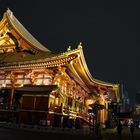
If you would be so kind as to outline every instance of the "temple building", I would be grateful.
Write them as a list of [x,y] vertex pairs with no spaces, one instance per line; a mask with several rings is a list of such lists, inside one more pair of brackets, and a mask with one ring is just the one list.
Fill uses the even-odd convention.
[[[10,121],[18,123],[33,124],[37,124],[53,126],[58,127],[70,127],[74,126],[78,128],[78,121],[80,125],[90,123],[91,114],[94,118],[94,103],[105,106],[101,110],[99,109],[97,118],[99,122],[104,123],[108,120],[108,102],[119,102],[120,98],[119,93],[119,84],[115,84],[102,81],[96,79],[92,77],[89,71],[85,60],[81,43],[74,49],[69,48],[65,51],[61,53],[55,53],[51,51],[44,46],[35,39],[23,26],[16,18],[9,9],[4,13],[2,20],[0,22],[0,121]],[[89,109],[91,111],[89,114]],[[95,111],[96,117],[97,115]]]

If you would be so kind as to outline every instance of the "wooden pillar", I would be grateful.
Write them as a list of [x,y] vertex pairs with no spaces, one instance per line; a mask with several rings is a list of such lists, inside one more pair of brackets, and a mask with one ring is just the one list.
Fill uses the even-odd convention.
[[15,76],[12,72],[11,75],[11,89],[10,96],[9,105],[9,109],[11,109],[13,102],[14,91],[15,85]]

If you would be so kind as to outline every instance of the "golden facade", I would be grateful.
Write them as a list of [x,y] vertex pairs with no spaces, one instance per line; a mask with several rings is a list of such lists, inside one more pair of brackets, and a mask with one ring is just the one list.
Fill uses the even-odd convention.
[[1,90],[0,99],[1,104],[0,107],[1,112],[0,119],[3,119],[3,114],[7,112],[9,115],[9,111],[14,114],[9,117],[19,123],[25,123],[36,124],[41,123],[47,125],[62,127],[68,124],[68,122],[71,122],[71,126],[75,121],[77,117],[85,123],[89,121],[90,116],[88,111],[91,107],[89,105],[94,103],[97,101],[101,104],[105,106],[105,109],[99,111],[99,120],[103,124],[108,118],[108,101],[115,102],[119,102],[119,85],[105,82],[95,79],[91,75],[87,67],[83,52],[82,45],[81,43],[73,50],[69,47],[66,52],[55,54],[45,47],[34,38],[23,26],[15,17],[12,12],[8,9],[4,14],[3,18],[0,23],[0,86]]

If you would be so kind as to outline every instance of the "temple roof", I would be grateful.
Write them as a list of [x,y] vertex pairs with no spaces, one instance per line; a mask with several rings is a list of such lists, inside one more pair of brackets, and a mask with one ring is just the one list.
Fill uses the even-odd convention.
[[37,53],[33,53],[29,51],[23,51],[19,52],[14,52],[4,53],[0,53],[0,66],[4,66],[16,64],[25,62],[25,63],[29,62],[28,63],[34,60],[35,61],[40,60],[38,59],[42,59],[42,60],[46,58],[51,58],[49,57],[57,56],[57,54],[43,52],[39,53],[35,54]]
[[[91,73],[90,73],[86,63],[83,51],[81,44],[81,42],[78,46],[78,48],[74,50],[72,50],[66,53],[73,54],[77,54],[77,57],[73,60],[67,65],[68,67],[69,73],[75,76],[72,77],[75,77],[75,81],[76,79],[80,79],[78,80],[81,81],[81,85],[84,87],[84,85],[85,83],[87,87],[92,91],[93,91],[94,87],[100,87],[100,88],[104,87],[106,91],[107,90],[114,90],[116,95],[117,100],[119,100],[119,84],[116,84],[102,81],[92,77]],[[82,83],[83,83],[84,83],[83,86]]]
[[[110,88],[117,91],[118,92],[118,89],[119,85],[106,82],[98,80],[94,78],[93,78],[88,69],[85,59],[81,43],[80,43],[76,49],[71,50],[71,48],[68,48],[66,52],[60,53],[57,54],[52,52],[45,47],[36,40],[23,26],[15,17],[12,12],[8,9],[4,15],[3,19],[0,23],[0,70],[10,70],[27,69],[42,68],[55,67],[62,66],[67,67],[67,72],[82,86],[90,90],[89,91],[89,92],[93,91],[94,87],[98,86]],[[118,96],[118,93],[115,95]]]
[[3,18],[0,22],[0,66],[8,65],[12,65],[14,63],[25,62],[35,60],[42,59],[54,56],[57,56],[56,52],[55,54],[53,53],[39,42],[28,32],[25,28],[16,18],[13,14],[11,10],[8,9],[4,14]]
[[[6,27],[10,26],[11,29],[9,30],[15,30],[15,32],[16,32],[20,35],[21,36],[19,37],[23,39],[27,42],[33,47],[39,50],[47,52],[50,52],[50,50],[48,49],[35,39],[24,27],[16,18],[13,14],[11,10],[9,8],[4,14],[2,22],[4,20],[6,23],[3,24],[9,24],[5,26],[8,26]],[[17,34],[15,37],[16,39]],[[1,22],[0,26],[2,24]],[[13,35],[14,37],[14,34]]]

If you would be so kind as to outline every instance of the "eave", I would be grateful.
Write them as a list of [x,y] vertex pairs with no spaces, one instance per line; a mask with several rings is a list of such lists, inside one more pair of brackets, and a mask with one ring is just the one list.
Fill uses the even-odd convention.
[[[85,89],[86,89],[88,93],[93,92],[95,86],[96,87],[102,87],[109,90],[109,89],[118,91],[119,85],[117,84],[113,84],[98,80],[97,80],[91,76],[91,75],[86,64],[83,52],[82,47],[80,44],[79,47],[76,49],[64,52],[65,53],[58,54],[48,58],[34,60],[21,62],[16,62],[9,64],[6,65],[2,67],[1,65],[0,69],[3,70],[10,71],[10,70],[29,69],[34,69],[47,68],[51,68],[60,66],[64,66],[67,67],[67,70],[70,75]],[[115,94],[116,94],[117,99],[119,99],[119,95],[117,91]]]
[[69,56],[62,54],[57,55],[59,54],[55,55],[57,56],[53,56],[46,58],[39,59],[39,58],[36,60],[23,61],[19,62],[14,62],[2,64],[0,66],[0,70],[4,70],[8,71],[12,70],[27,69],[33,69],[48,68],[56,67],[61,66],[67,65],[71,61],[74,59],[75,59],[76,56],[74,55],[69,55]]
[[94,89],[96,87],[101,87],[106,89],[107,90],[111,90],[115,91],[115,94],[117,102],[118,102],[120,98],[119,95],[119,84],[115,84],[106,82],[93,78],[88,69],[84,56],[81,44],[80,44],[77,49],[71,50],[66,52],[67,54],[68,55],[75,54],[76,58],[70,62],[67,66],[70,72],[73,73],[73,77],[77,77],[82,85],[82,86],[85,85],[92,93]]

